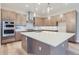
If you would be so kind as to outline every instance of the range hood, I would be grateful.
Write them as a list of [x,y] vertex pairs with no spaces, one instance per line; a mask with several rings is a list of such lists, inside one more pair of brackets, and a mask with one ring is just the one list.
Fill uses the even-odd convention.
[[34,26],[33,26],[34,14],[32,11],[28,11],[27,14],[27,22],[26,26],[28,30],[33,29]]

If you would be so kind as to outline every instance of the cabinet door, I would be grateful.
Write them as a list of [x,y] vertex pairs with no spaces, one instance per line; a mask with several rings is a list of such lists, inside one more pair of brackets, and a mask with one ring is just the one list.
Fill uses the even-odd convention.
[[50,25],[50,20],[46,19],[44,21],[44,25],[46,26]]
[[21,16],[21,23],[22,25],[26,25],[26,16],[22,15]]
[[8,16],[10,20],[16,20],[16,13],[11,11],[8,11]]
[[38,17],[35,19],[35,25],[40,26],[44,26],[45,25],[44,20],[46,19]]
[[46,26],[53,26],[51,25],[55,26],[56,25],[57,17],[51,17],[51,19],[41,18],[37,17],[39,18],[36,18],[35,23],[35,25]]
[[16,25],[26,25],[26,17],[24,16],[25,15],[17,14]]
[[39,41],[35,40],[32,39],[32,45],[33,53],[37,55],[49,55],[50,53],[50,46]]
[[16,36],[15,39],[16,41],[21,40],[21,36],[20,32],[16,32]]
[[52,16],[49,22],[49,26],[50,25],[56,26],[57,16],[53,16],[53,18]]
[[20,25],[20,20],[21,22],[20,16],[21,15],[17,14],[16,21],[15,20],[16,25]]
[[76,11],[72,11],[70,12],[69,12],[65,14],[66,22],[67,32],[70,32],[75,33],[76,29]]
[[9,18],[8,15],[8,11],[3,9],[2,10],[2,18],[4,19]]
[[2,9],[2,18],[5,19],[16,20],[16,13],[11,11]]
[[26,36],[22,35],[21,36],[22,42],[22,46],[25,51],[27,52],[27,41]]
[[10,42],[14,42],[15,40],[15,36],[13,37],[3,37],[1,41],[2,44]]
[[35,25],[37,26],[41,25],[40,24],[39,18],[36,18],[35,21]]
[[52,26],[56,26],[56,24],[58,20],[58,17],[57,19],[58,16],[51,16],[51,18],[49,19],[45,19],[45,22],[44,20],[45,25]]

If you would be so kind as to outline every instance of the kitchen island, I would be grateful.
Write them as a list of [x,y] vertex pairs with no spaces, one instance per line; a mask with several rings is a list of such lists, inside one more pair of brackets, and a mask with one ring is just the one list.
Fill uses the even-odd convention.
[[69,33],[57,32],[43,31],[41,32],[21,32],[22,38],[21,36],[22,40],[22,45],[26,52],[31,54],[40,55],[65,55],[68,48],[68,39],[74,36],[76,34],[72,33]]

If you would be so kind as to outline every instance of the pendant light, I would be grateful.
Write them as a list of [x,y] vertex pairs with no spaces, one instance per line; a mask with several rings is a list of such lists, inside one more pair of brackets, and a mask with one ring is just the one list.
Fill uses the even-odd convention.
[[50,3],[48,3],[47,12],[48,14],[47,19],[50,20],[51,18],[51,16],[49,16],[51,5],[50,7]]

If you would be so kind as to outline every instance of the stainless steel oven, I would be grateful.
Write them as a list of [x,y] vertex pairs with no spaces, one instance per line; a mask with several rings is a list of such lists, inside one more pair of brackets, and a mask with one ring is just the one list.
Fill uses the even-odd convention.
[[7,20],[3,21],[2,22],[2,36],[5,37],[10,36],[14,36],[15,34],[15,30],[14,21],[10,21]]

